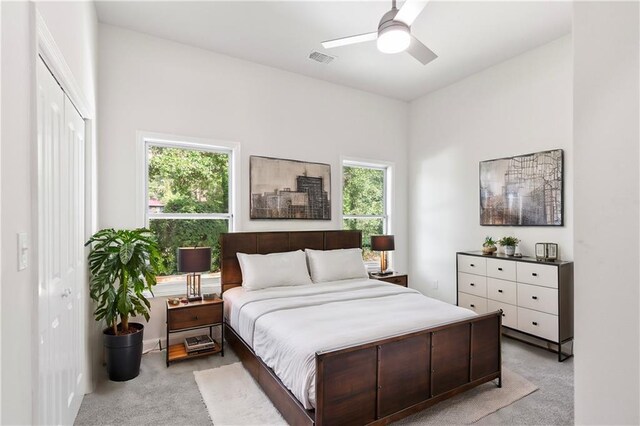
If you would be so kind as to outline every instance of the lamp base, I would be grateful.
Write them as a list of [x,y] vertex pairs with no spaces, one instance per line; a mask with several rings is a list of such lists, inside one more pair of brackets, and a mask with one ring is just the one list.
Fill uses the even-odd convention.
[[202,301],[201,284],[201,275],[196,273],[191,274],[187,275],[187,290],[186,295],[189,302],[198,301]]
[[393,273],[393,271],[387,271],[383,272],[372,272],[371,275],[376,276],[385,276],[392,275]]

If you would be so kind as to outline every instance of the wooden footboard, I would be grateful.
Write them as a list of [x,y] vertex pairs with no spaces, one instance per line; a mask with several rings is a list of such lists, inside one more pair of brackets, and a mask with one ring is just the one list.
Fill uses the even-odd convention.
[[244,365],[288,422],[293,425],[351,425],[386,424],[415,413],[462,392],[489,381],[497,379],[501,386],[501,312],[495,312],[413,333],[334,351],[316,353],[316,410],[306,410],[269,367],[265,364],[226,322],[225,337]]
[[501,312],[495,312],[467,320],[455,322],[430,329],[358,346],[316,354],[316,396],[315,425],[346,425],[385,424],[409,415],[475,386],[496,379],[501,380],[500,330],[501,324]]

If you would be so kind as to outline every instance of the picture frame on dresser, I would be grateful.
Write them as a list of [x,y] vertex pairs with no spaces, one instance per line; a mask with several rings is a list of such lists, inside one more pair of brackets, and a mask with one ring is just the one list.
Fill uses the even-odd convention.
[[[456,252],[456,305],[472,309],[479,314],[498,310],[502,311],[502,328],[512,330],[536,341],[555,345],[558,350],[552,350],[548,345],[544,347],[558,354],[558,361],[561,362],[573,356],[573,262],[565,261],[541,261],[533,257],[514,258],[510,256],[497,254],[489,256],[483,255],[481,251]],[[514,334],[504,333],[510,337],[517,338]]]

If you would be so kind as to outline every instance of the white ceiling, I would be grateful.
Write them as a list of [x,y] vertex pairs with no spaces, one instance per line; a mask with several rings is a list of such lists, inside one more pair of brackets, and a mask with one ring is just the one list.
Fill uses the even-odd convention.
[[[411,100],[571,32],[572,7],[570,2],[545,1],[535,2],[508,1],[496,2],[478,2],[431,1],[412,25],[412,33],[439,55],[438,59],[424,66],[405,53],[389,55],[378,52],[374,42],[326,50],[321,47],[320,41],[377,30],[378,19],[390,8],[390,1],[230,1],[196,2],[131,1],[115,2],[98,1],[96,5],[99,21],[195,46],[231,56],[398,99]],[[331,64],[322,64],[307,59],[312,50],[338,56]]]

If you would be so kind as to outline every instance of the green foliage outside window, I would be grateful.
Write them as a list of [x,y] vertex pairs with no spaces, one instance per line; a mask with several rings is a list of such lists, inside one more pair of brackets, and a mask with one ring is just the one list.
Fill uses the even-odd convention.
[[[190,214],[229,213],[229,155],[225,153],[210,152],[187,149],[150,146],[148,157],[148,182],[149,208],[151,213],[185,213]],[[193,246],[212,246],[212,272],[220,271],[219,253],[219,234],[228,231],[228,220],[204,218],[200,219],[181,219],[157,218],[150,220],[149,227],[157,237],[163,258],[163,263],[159,275],[172,275],[177,273],[176,253],[178,247]]]
[[349,218],[349,216],[384,216],[385,212],[384,207],[385,171],[381,169],[358,167],[351,167],[345,166],[343,173],[343,217],[343,229],[361,230],[363,234],[363,245],[364,257],[366,261],[379,260],[379,253],[371,251],[370,239],[371,235],[384,234],[384,224],[382,218]]

